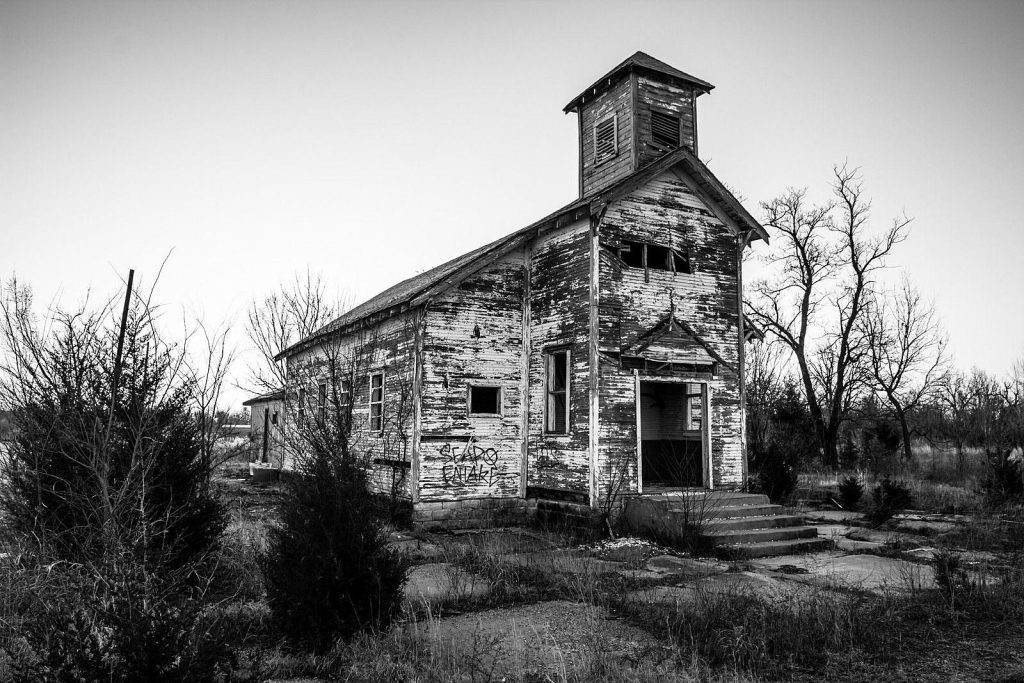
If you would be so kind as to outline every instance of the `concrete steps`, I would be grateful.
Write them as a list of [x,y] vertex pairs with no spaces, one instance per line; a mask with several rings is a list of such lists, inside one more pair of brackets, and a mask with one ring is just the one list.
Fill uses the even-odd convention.
[[816,551],[831,548],[831,541],[817,537],[816,528],[805,526],[800,516],[786,514],[781,506],[771,504],[765,495],[727,492],[686,491],[639,497],[628,502],[624,512],[625,523],[633,530],[678,547],[702,547],[727,560]]

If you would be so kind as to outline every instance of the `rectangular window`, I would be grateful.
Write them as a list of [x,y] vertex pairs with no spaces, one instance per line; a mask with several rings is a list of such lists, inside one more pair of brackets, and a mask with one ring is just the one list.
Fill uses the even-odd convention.
[[347,409],[351,403],[351,380],[341,380],[339,388],[339,397],[338,395],[339,407],[342,409]]
[[545,377],[546,381],[546,402],[545,431],[549,433],[569,433],[568,388],[568,369],[569,351],[564,349],[549,352],[545,357],[546,363]]
[[468,407],[470,415],[501,415],[501,391],[500,387],[490,386],[480,386],[470,385],[468,397]]
[[278,423],[278,412],[276,411],[272,413],[271,424],[276,426]]
[[384,377],[383,373],[376,373],[371,375],[370,382],[370,396],[369,400],[370,416],[370,427],[372,431],[379,432],[383,432],[384,383]]
[[680,118],[670,114],[654,110],[651,110],[651,117],[652,140],[656,146],[660,147],[666,150],[674,149],[680,146]]
[[301,428],[304,424],[305,416],[306,394],[307,393],[305,388],[300,388],[298,394],[297,424]]
[[594,126],[594,147],[595,165],[603,162],[616,156],[617,152],[617,124],[616,117],[613,115],[597,122]]
[[327,408],[327,383],[320,383],[318,386],[318,420],[322,423],[326,422]]

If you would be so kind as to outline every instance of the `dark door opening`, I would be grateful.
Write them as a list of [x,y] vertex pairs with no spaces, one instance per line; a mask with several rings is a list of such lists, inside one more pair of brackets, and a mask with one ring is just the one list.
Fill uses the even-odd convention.
[[699,487],[704,485],[705,442],[704,435],[706,416],[706,385],[694,383],[640,382],[640,432],[643,486]]

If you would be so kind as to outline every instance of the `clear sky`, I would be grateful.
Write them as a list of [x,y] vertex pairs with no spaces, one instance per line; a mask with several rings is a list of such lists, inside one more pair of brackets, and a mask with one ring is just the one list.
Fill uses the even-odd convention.
[[879,228],[902,210],[914,218],[913,232],[894,260],[939,308],[959,365],[1003,373],[1024,353],[1024,229],[1015,207],[1024,196],[1024,2],[229,2],[0,2],[0,276],[15,272],[45,301],[79,302],[87,288],[112,294],[130,267],[149,281],[172,248],[157,298],[202,314],[212,325],[227,317],[240,329],[248,303],[307,267],[360,301],[390,284],[526,225],[578,196],[576,120],[560,111],[573,96],[635,50],[642,51],[718,86],[698,103],[700,154],[758,217],[760,203],[795,185],[823,198],[833,165],[846,160],[862,169]]

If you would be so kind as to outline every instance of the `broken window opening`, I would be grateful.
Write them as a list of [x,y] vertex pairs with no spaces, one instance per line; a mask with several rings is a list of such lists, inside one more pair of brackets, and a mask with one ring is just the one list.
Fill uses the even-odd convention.
[[691,265],[688,252],[682,252],[672,248],[655,244],[623,240],[618,251],[619,258],[629,267],[668,271],[675,273],[692,273]]
[[594,133],[595,165],[603,163],[603,162],[616,156],[617,152],[617,123],[615,114],[598,122],[594,126]]
[[369,404],[370,414],[370,429],[376,432],[383,432],[383,414],[384,392],[384,377],[383,373],[375,373],[371,375]]
[[501,388],[496,386],[488,386],[470,385],[468,395],[468,410],[471,415],[501,415]]
[[546,357],[546,401],[545,432],[564,434],[569,432],[568,389],[568,367],[569,351],[564,349],[549,351]]

